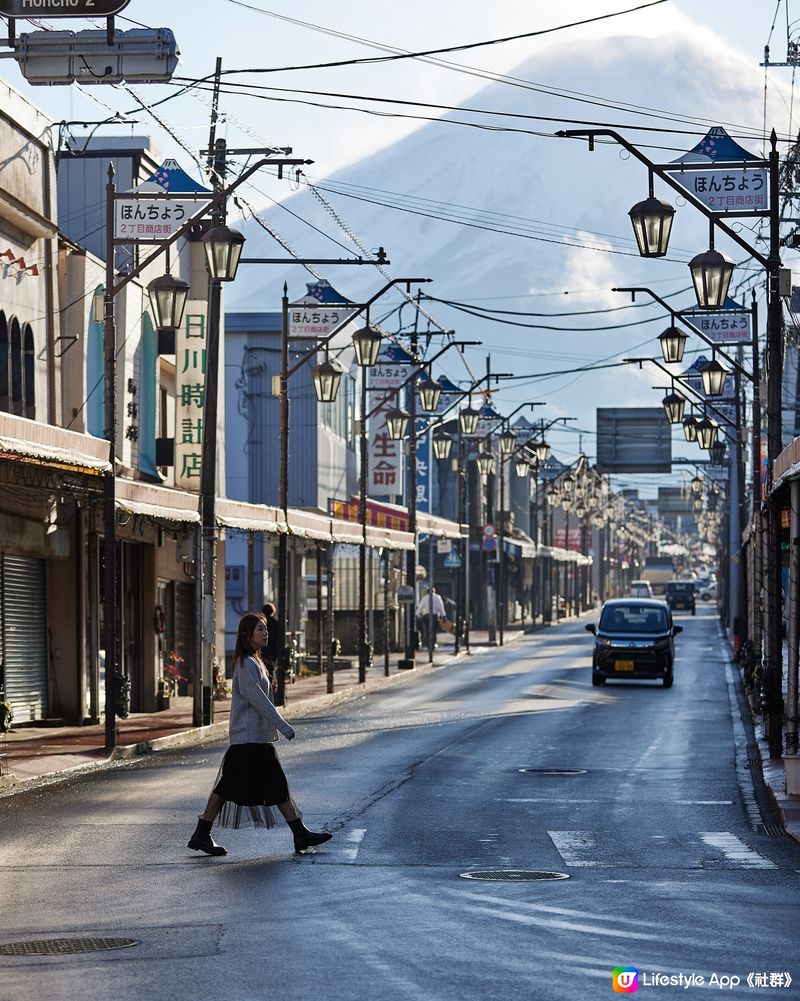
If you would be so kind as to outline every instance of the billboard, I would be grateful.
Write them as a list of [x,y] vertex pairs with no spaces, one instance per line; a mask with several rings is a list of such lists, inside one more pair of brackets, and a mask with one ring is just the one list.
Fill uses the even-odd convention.
[[651,408],[597,408],[597,454],[596,469],[602,473],[670,473],[672,467],[671,444],[671,425],[667,422],[663,407]]

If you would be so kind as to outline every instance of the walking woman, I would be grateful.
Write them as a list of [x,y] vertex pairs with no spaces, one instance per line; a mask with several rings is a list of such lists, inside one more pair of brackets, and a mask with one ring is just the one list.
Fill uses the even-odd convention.
[[307,829],[293,800],[274,745],[281,734],[289,740],[294,739],[295,731],[274,706],[269,678],[261,653],[268,640],[268,631],[265,617],[257,612],[244,615],[239,624],[233,658],[233,674],[230,722],[230,743],[205,810],[188,844],[188,848],[216,856],[227,855],[226,849],[215,843],[211,835],[212,824],[220,816],[220,826],[234,828],[249,825],[271,828],[277,824],[276,807],[292,831],[295,851],[302,852],[331,839],[331,833],[315,833]]

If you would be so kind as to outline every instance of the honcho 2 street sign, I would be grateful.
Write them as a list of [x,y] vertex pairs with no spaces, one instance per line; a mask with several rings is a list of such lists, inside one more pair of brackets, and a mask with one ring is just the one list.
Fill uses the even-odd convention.
[[0,15],[15,18],[38,17],[107,17],[115,15],[128,6],[131,0],[0,0]]

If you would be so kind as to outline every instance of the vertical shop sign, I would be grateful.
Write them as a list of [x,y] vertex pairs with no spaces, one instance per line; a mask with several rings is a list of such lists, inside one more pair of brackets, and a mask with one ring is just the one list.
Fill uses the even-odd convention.
[[189,300],[186,305],[182,326],[176,330],[175,486],[199,493],[200,485],[207,344],[207,302],[203,300]]

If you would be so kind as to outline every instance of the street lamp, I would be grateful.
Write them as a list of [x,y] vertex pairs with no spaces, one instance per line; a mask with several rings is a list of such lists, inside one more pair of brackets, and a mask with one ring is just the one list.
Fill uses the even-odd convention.
[[372,367],[376,365],[381,345],[382,337],[380,332],[374,328],[368,325],[353,333],[352,340],[357,364],[363,368]]
[[323,403],[332,403],[336,400],[343,373],[342,367],[326,358],[324,362],[312,368],[312,377],[318,402]]
[[393,440],[399,440],[404,439],[410,416],[405,410],[398,408],[386,411],[385,417],[385,421],[389,438]]
[[640,256],[645,257],[662,257],[666,255],[675,209],[668,203],[654,197],[652,172],[649,174],[649,197],[633,206],[629,212]]
[[668,422],[671,424],[680,424],[683,419],[684,410],[686,401],[684,397],[672,391],[663,398],[662,402]]
[[709,450],[716,440],[718,432],[718,425],[706,415],[697,425],[697,441],[700,447],[705,450]]
[[695,442],[697,439],[697,427],[698,421],[696,417],[691,414],[683,419],[683,429],[686,442]]
[[225,226],[216,226],[207,232],[202,239],[204,246],[209,274],[212,280],[231,281],[235,279],[241,254],[245,239],[243,233]]
[[476,433],[480,416],[479,410],[470,407],[464,409],[459,412],[459,421],[462,434],[466,436],[474,435]]
[[154,315],[155,325],[158,329],[169,329],[173,330],[180,327],[187,298],[190,287],[188,283],[168,273],[152,280],[147,287],[148,294]]
[[709,450],[711,464],[717,466],[722,466],[724,463],[726,448],[725,442],[714,442]]
[[546,463],[550,453],[550,446],[543,438],[533,442],[530,447],[532,448],[540,465]]
[[515,463],[515,470],[517,477],[522,478],[530,475],[533,469],[527,459],[523,458],[518,458]]
[[688,339],[688,335],[673,325],[666,329],[660,334],[658,339],[661,345],[662,353],[665,363],[678,363],[682,362],[686,343]]
[[452,445],[452,439],[450,435],[443,431],[439,430],[432,435],[432,445],[435,458],[442,460],[448,458]]
[[700,371],[706,396],[721,396],[723,393],[728,372],[717,360],[715,356],[712,360],[700,367]]
[[494,459],[490,452],[482,451],[477,454],[476,462],[480,475],[486,477],[493,471],[494,465]]
[[731,278],[735,263],[726,255],[716,250],[712,246],[709,250],[695,256],[689,264],[699,308],[712,310],[724,308],[727,297]]
[[703,482],[702,478],[697,474],[690,482],[690,488],[692,493],[696,495],[702,492],[703,486]]
[[442,391],[441,385],[428,375],[417,383],[417,390],[422,408],[426,412],[431,413],[435,412],[438,406]]
[[516,445],[517,437],[516,433],[509,429],[502,432],[499,436],[500,451],[502,456],[510,456],[514,451]]
[[562,484],[562,489],[565,496],[570,498],[573,493],[575,488],[575,478],[570,472],[567,475],[563,477]]

